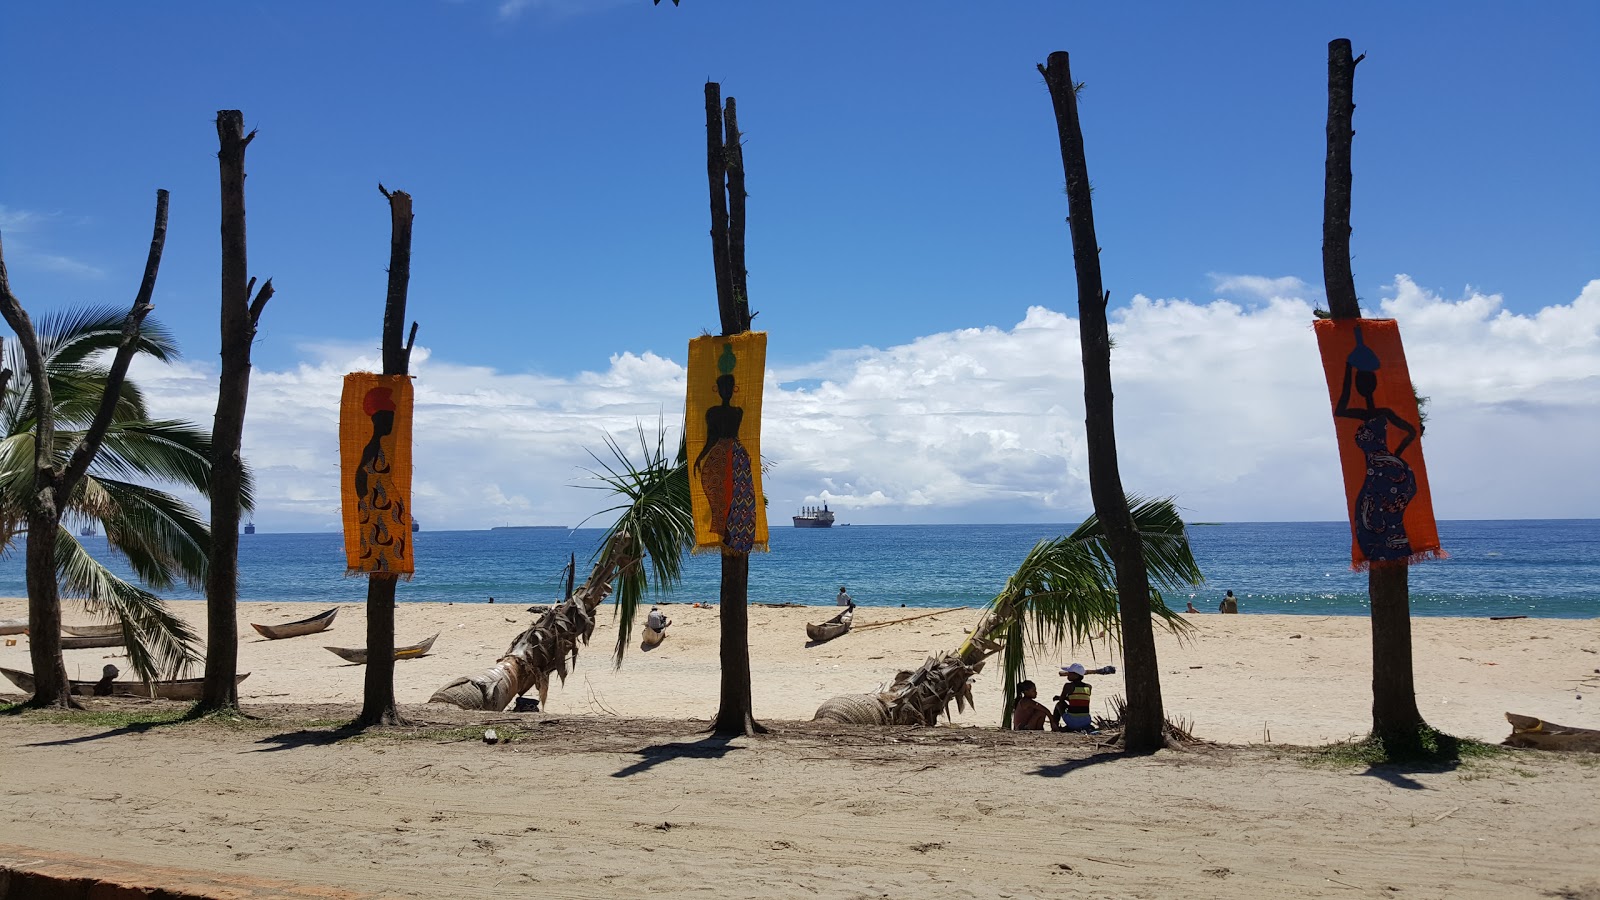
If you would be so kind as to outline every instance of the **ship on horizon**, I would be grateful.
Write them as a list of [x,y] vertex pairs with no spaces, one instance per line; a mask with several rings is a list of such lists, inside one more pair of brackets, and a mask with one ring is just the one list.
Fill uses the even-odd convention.
[[801,513],[793,517],[793,526],[797,528],[827,528],[832,527],[835,521],[835,516],[824,503],[822,507],[803,507]]

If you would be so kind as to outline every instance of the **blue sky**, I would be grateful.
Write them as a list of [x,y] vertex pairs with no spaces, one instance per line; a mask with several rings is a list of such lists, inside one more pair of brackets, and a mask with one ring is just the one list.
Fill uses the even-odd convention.
[[[598,433],[665,410],[688,338],[717,326],[708,247],[702,85],[710,77],[739,100],[750,183],[749,290],[777,380],[811,402],[823,380],[854,384],[873,362],[971,328],[1013,333],[1040,308],[1076,317],[1061,170],[1049,100],[1035,66],[1056,48],[1073,53],[1108,289],[1124,314],[1137,297],[1262,314],[1276,297],[1318,304],[1327,40],[1346,35],[1358,51],[1353,252],[1358,290],[1371,308],[1414,290],[1459,310],[1487,336],[1499,314],[1528,317],[1576,304],[1600,271],[1600,80],[1592,76],[1600,4],[1377,4],[761,3],[696,0],[653,8],[647,0],[6,5],[0,16],[5,138],[0,144],[0,222],[14,286],[32,312],[86,300],[126,303],[138,279],[156,187],[173,191],[171,229],[155,313],[176,331],[196,369],[175,380],[197,387],[180,409],[210,417],[198,387],[216,352],[217,215],[214,110],[239,107],[260,134],[248,156],[251,273],[276,279],[254,356],[264,377],[335,369],[377,345],[389,224],[377,182],[413,193],[417,212],[410,308],[431,365],[457,373],[468,406],[543,434],[584,412],[561,387],[661,380],[662,397],[594,400],[609,414],[547,458],[524,446],[550,484],[570,483]],[[825,462],[844,434],[887,426],[905,404],[867,423],[837,420],[767,447],[778,458],[774,508],[830,496],[865,521],[1071,519],[1086,506],[1071,459],[1082,407],[1044,405],[1032,413],[1061,417],[1061,439],[1015,470],[1064,471],[1070,484],[1015,484],[991,471],[955,470],[899,487],[867,461],[851,471]],[[590,499],[514,481],[435,517],[463,525],[486,518],[565,520]],[[1283,509],[1272,493],[1242,505],[1219,499],[1196,509],[1207,518],[1336,518],[1324,498]],[[293,478],[299,445],[322,440],[263,423],[246,438],[260,465]],[[1560,500],[1488,507],[1435,486],[1443,514],[1576,515]],[[300,504],[267,493],[262,520],[317,528],[323,496]],[[943,442],[908,427],[878,440],[906,451]],[[1040,364],[1077,365],[1073,339]]]

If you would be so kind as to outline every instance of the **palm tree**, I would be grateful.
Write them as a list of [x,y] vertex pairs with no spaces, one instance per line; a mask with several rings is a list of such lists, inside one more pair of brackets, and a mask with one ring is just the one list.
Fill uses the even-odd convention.
[[[990,604],[969,637],[957,650],[932,656],[918,669],[901,671],[887,687],[872,694],[836,697],[824,702],[814,718],[853,724],[934,724],[953,702],[960,711],[972,704],[971,681],[991,656],[1000,653],[1004,686],[1003,721],[1016,701],[1016,686],[1025,676],[1025,650],[1092,642],[1102,631],[1115,646],[1120,641],[1121,623],[1116,573],[1104,527],[1093,514],[1067,536],[1038,542]],[[1165,627],[1182,637],[1193,627],[1166,606],[1160,592],[1203,582],[1185,535],[1184,524],[1171,500],[1129,497],[1128,501],[1151,580],[1149,611]]]
[[476,676],[456,678],[432,694],[430,702],[448,702],[465,709],[503,710],[517,696],[537,687],[541,703],[547,698],[550,674],[564,680],[580,649],[593,634],[596,610],[616,586],[619,627],[613,662],[619,667],[630,640],[636,612],[650,586],[662,593],[681,581],[683,556],[693,547],[694,532],[685,449],[680,441],[676,454],[669,456],[664,423],[652,443],[641,425],[637,431],[643,463],[635,465],[623,448],[607,434],[606,443],[613,460],[594,457],[602,471],[592,471],[599,483],[586,486],[615,493],[621,502],[595,515],[620,513],[603,537],[589,577],[572,595],[546,613],[512,642],[505,655],[493,666]]
[[[195,632],[151,591],[116,576],[79,543],[75,528],[94,524],[144,584],[160,591],[181,580],[198,587],[206,571],[209,531],[196,511],[182,500],[142,482],[164,482],[205,494],[209,473],[209,435],[190,423],[150,418],[143,392],[133,382],[124,380],[106,438],[93,464],[71,495],[54,538],[57,575],[64,593],[84,599],[88,610],[122,626],[128,658],[136,674],[145,680],[173,676],[198,658]],[[55,429],[53,453],[63,461],[93,419],[108,374],[102,357],[120,341],[126,312],[103,306],[67,310],[40,317],[37,330],[51,392]],[[0,400],[0,548],[7,552],[27,528],[26,502],[34,478],[35,394],[27,370],[22,370]],[[152,319],[143,322],[136,351],[166,363],[180,356],[171,334]]]

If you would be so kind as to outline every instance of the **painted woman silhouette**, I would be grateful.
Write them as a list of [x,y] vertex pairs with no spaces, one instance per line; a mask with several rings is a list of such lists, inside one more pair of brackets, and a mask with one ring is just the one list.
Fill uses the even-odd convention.
[[360,527],[361,559],[370,559],[379,554],[380,569],[386,568],[378,548],[393,547],[390,557],[404,558],[408,535],[404,523],[405,514],[403,501],[393,498],[389,477],[391,464],[383,449],[382,440],[393,432],[396,408],[390,388],[379,387],[369,390],[363,401],[363,409],[371,418],[373,429],[372,437],[364,447],[354,477],[354,485],[358,502],[358,522]]
[[[1334,412],[1335,416],[1357,419],[1360,423],[1354,434],[1354,442],[1365,458],[1365,478],[1357,495],[1353,517],[1355,538],[1358,547],[1367,560],[1374,562],[1406,561],[1414,554],[1404,526],[1405,509],[1417,493],[1417,481],[1413,471],[1401,456],[1418,435],[1417,428],[1389,408],[1377,406],[1374,399],[1381,362],[1376,353],[1365,344],[1358,325],[1355,329],[1356,346],[1346,359],[1342,390]],[[1388,430],[1391,425],[1405,435],[1391,452],[1388,444]],[[1352,408],[1350,404],[1351,387],[1365,399],[1365,408]]]
[[715,385],[722,402],[705,410],[706,434],[705,445],[694,461],[693,470],[699,477],[710,508],[711,531],[719,535],[725,548],[738,553],[749,553],[753,547],[756,529],[755,498],[750,456],[738,438],[744,410],[730,403],[736,387],[733,373],[737,362],[730,344],[725,344],[718,358],[719,375]]

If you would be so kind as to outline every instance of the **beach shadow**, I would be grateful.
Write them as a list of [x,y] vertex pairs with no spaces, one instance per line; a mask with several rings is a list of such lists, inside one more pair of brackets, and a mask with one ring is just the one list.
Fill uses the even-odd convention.
[[1067,760],[1061,763],[1041,765],[1028,774],[1051,778],[1060,778],[1079,770],[1101,764],[1115,762],[1131,756],[1122,750],[1097,752],[1082,758]]
[[142,734],[157,728],[186,723],[187,719],[181,718],[168,721],[138,722],[118,727],[101,733],[49,741],[38,742],[26,745],[32,747],[68,746],[124,736]]
[[275,752],[298,749],[306,747],[329,746],[362,734],[364,729],[351,723],[332,729],[304,729],[272,735],[260,739],[256,743],[264,746],[250,752]]
[[635,752],[641,759],[612,774],[613,778],[626,778],[649,770],[663,763],[680,759],[720,759],[730,752],[745,748],[730,746],[731,736],[712,735],[695,741],[650,745]]
[[1416,774],[1440,774],[1456,770],[1459,766],[1455,761],[1440,763],[1412,764],[1384,764],[1372,765],[1359,775],[1365,777],[1373,777],[1387,782],[1396,787],[1407,790],[1424,790],[1429,789],[1425,785],[1409,776]]

